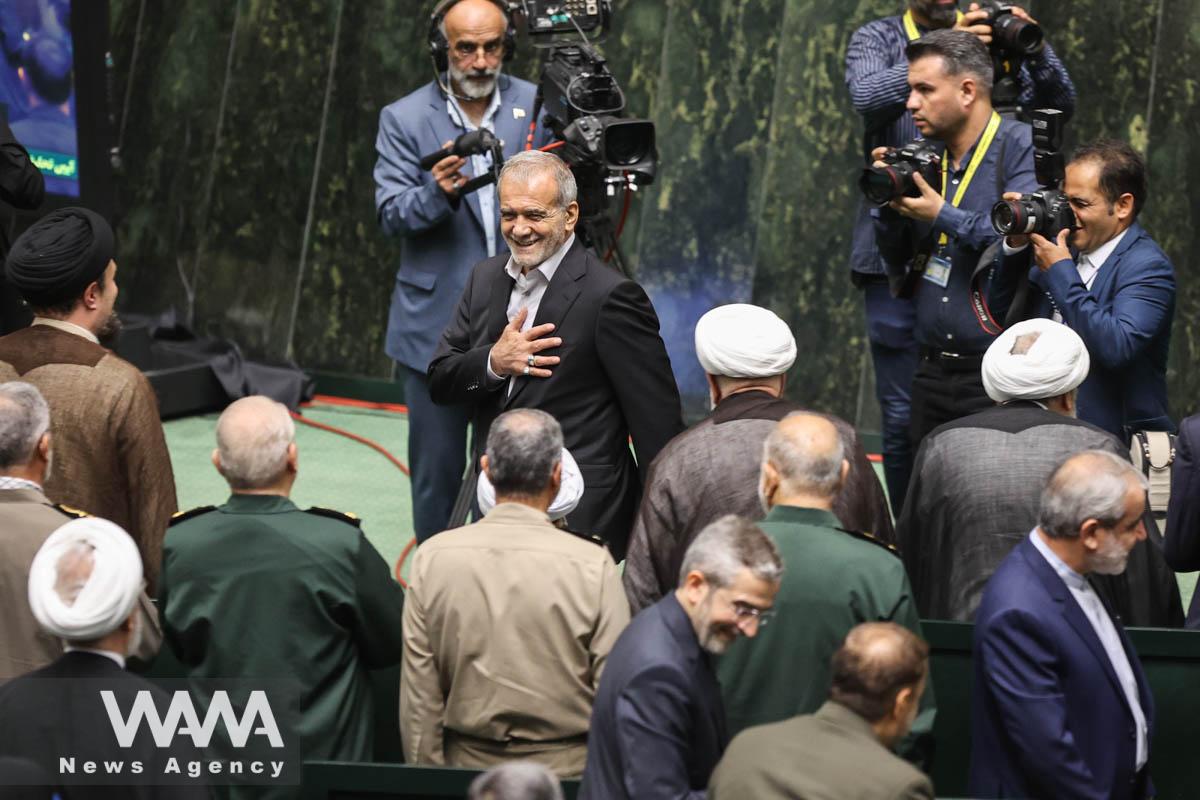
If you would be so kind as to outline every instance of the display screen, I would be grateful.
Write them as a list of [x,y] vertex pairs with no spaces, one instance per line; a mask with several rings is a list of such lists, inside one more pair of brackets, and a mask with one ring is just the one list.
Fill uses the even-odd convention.
[[80,194],[76,99],[73,65],[74,53],[70,22],[71,0],[0,0],[0,44],[3,50],[3,60],[0,64],[0,107],[15,137],[28,151],[34,163],[43,172],[47,193],[78,198]]

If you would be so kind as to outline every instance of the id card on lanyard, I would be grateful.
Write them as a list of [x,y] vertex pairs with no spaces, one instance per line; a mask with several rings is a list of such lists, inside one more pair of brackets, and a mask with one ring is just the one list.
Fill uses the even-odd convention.
[[[947,153],[943,153],[941,166],[942,176],[942,197],[957,209],[965,196],[966,192],[978,169],[986,157],[1000,126],[1001,116],[994,111],[977,146],[963,178],[952,198],[946,196],[950,184],[947,178],[949,157]],[[949,239],[946,233],[942,232],[938,237],[934,255],[928,260],[923,278],[945,289],[949,282],[951,261],[942,256]]]

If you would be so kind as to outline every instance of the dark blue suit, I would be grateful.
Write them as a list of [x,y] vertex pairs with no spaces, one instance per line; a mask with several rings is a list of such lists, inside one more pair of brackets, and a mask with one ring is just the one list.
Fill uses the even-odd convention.
[[[1052,798],[1056,800],[1083,798],[1130,800],[1153,795],[1147,769],[1135,775],[1136,743],[1134,719],[1111,663],[1092,626],[1065,583],[1027,537],[1006,558],[988,584],[976,616],[974,640],[970,796],[984,798]],[[1136,654],[1118,620],[1115,624],[1135,677],[1149,733],[1153,732],[1153,699]]]
[[587,760],[579,800],[704,799],[710,775],[720,759],[728,741],[719,686],[708,654],[702,650],[690,620],[673,592],[636,616],[609,654],[594,704],[589,735]]
[[[1180,572],[1200,571],[1200,464],[1196,460],[1200,443],[1200,414],[1185,419],[1180,423],[1176,445],[1176,453],[1171,476],[1171,499],[1168,510],[1164,546],[1164,554],[1169,567]],[[1193,595],[1186,623],[1187,628],[1200,629],[1200,591]]]
[[[421,540],[446,527],[465,466],[468,410],[463,406],[439,407],[430,401],[425,375],[441,333],[448,324],[473,266],[488,257],[485,228],[493,229],[498,253],[508,252],[499,230],[498,202],[485,220],[477,192],[452,202],[419,163],[422,156],[440,150],[445,142],[465,132],[447,111],[447,98],[433,81],[382,110],[376,146],[378,154],[374,172],[378,221],[384,233],[401,241],[401,260],[393,288],[385,346],[386,353],[403,367],[405,399],[409,409],[409,446],[415,531]],[[501,75],[497,84],[501,104],[494,118],[495,135],[503,141],[506,159],[524,147],[537,88],[528,82]],[[547,136],[539,127],[534,144],[544,144]]]
[[1175,274],[1170,260],[1139,224],[1134,223],[1097,273],[1090,291],[1082,284],[1074,261],[1063,259],[1044,272],[1030,264],[1031,247],[1001,260],[989,293],[989,304],[995,319],[1002,319],[1012,302],[1018,277],[1028,269],[1031,297],[1023,317],[1050,317],[1057,307],[1065,323],[1081,336],[1091,356],[1091,369],[1078,394],[1079,418],[1095,424],[1128,443],[1131,433],[1138,430],[1174,430],[1167,406],[1166,375],[1171,323],[1175,304]]

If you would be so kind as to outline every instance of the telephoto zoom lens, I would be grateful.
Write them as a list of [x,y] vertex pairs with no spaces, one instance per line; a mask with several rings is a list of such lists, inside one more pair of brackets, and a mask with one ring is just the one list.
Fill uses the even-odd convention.
[[911,182],[912,166],[904,162],[894,165],[865,168],[859,180],[860,189],[869,201],[878,206],[885,205],[894,199],[903,196]]
[[1031,202],[1024,200],[1016,201],[1002,201],[995,204],[991,212],[991,220],[994,230],[1004,236],[1029,233],[1036,227],[1037,217],[1037,211]]
[[1039,25],[1022,19],[1011,13],[1002,16],[993,26],[993,36],[1000,47],[1028,56],[1034,55],[1041,50],[1043,41],[1043,32]]

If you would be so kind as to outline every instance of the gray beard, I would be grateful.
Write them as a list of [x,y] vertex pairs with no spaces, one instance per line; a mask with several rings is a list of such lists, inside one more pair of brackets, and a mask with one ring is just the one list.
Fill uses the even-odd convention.
[[456,87],[459,94],[470,100],[481,100],[490,97],[495,88],[499,70],[490,73],[488,81],[474,80],[470,79],[474,77],[478,78],[483,76],[472,76],[468,73],[459,69],[451,63],[449,70],[451,80]]

